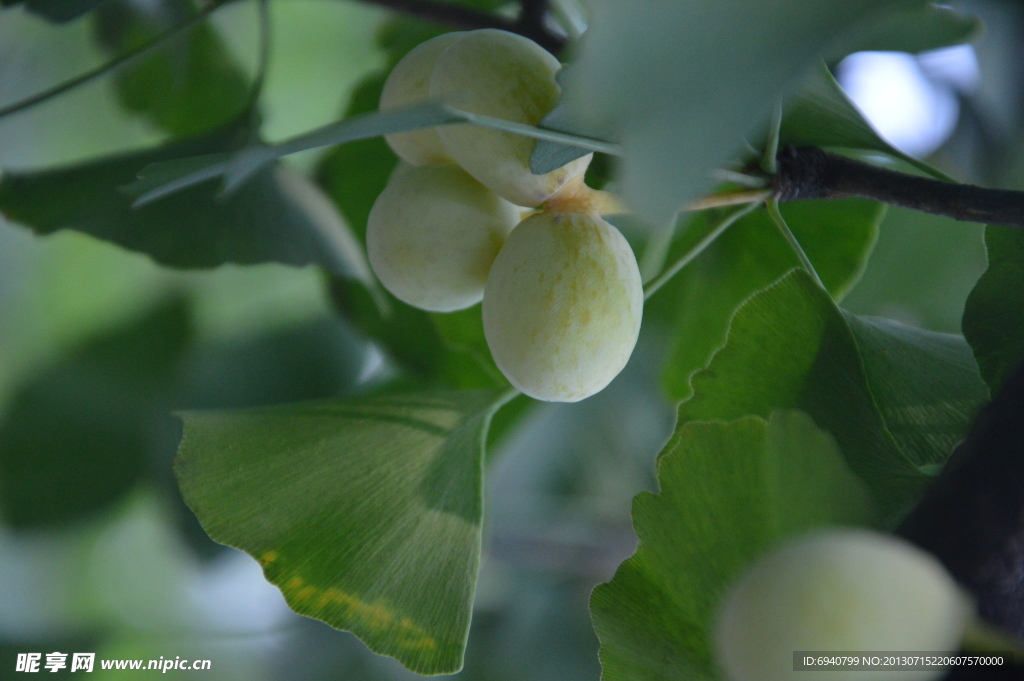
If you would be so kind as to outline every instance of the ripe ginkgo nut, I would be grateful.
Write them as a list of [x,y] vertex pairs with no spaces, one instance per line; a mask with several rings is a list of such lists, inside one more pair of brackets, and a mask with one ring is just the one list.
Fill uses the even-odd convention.
[[[430,83],[430,96],[461,110],[534,126],[553,109],[560,95],[560,88],[554,77],[561,66],[556,58],[534,42],[524,37],[497,29],[482,29],[464,33],[438,56]],[[536,143],[529,137],[468,124],[455,124],[436,128],[448,154],[469,173],[500,196],[520,206],[535,207],[549,199],[567,182],[585,171],[591,159],[590,154],[544,175],[533,175],[529,161]]]
[[514,229],[492,265],[484,293],[483,316],[485,336],[495,362],[511,383],[525,394],[540,400],[570,402],[581,400],[603,389],[625,366],[638,339],[643,307],[643,288],[636,259],[627,241],[616,228],[595,215],[542,212],[526,219]]
[[[420,44],[404,56],[390,72],[383,86],[379,107],[382,112],[392,111],[425,102],[430,98],[429,83],[437,60],[442,52],[456,42],[463,33],[455,32],[442,34]],[[416,165],[451,162],[451,158],[445,149],[436,128],[425,128],[408,132],[385,135],[385,139],[394,152],[406,162]]]
[[440,164],[407,168],[393,177],[372,207],[367,224],[367,250],[371,266],[384,287],[402,301],[422,309],[444,312],[465,308],[480,301],[492,262],[508,235],[520,220],[518,207],[496,196],[454,164]]
[[[896,537],[866,530],[845,529],[817,532],[797,538],[761,560],[733,586],[722,603],[715,626],[715,652],[728,681],[829,681],[877,680],[878,671],[856,670],[794,671],[794,652],[863,651],[887,651],[948,652],[957,650],[972,608],[969,601],[940,563],[929,554]],[[899,679],[925,681],[942,676],[941,671],[899,671]]]

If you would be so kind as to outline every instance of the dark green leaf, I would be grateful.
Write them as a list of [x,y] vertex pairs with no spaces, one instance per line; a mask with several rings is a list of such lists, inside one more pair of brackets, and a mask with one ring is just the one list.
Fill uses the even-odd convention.
[[[587,186],[597,189],[603,189],[612,181],[615,168],[615,157],[611,155],[599,152],[595,152],[591,162],[587,168],[584,178]],[[645,228],[644,233],[649,235],[649,230]]]
[[840,87],[826,66],[822,64],[805,79],[796,95],[786,100],[780,136],[780,143],[801,146],[837,147],[882,152],[936,178],[952,181],[949,177],[924,162],[898,151],[879,136],[852,103]]
[[185,430],[176,468],[183,496],[213,539],[244,550],[259,560],[268,579],[279,587],[293,610],[357,634],[373,651],[394,657],[414,671],[427,674],[453,673],[462,666],[480,554],[482,507],[482,447],[496,392],[411,393],[247,411],[184,414]]
[[988,400],[988,392],[979,379],[978,368],[963,337],[958,335],[927,332],[883,318],[858,316],[844,310],[843,314],[855,340],[876,408],[893,439],[907,460],[922,470],[943,463],[963,437],[976,412]]
[[[104,2],[106,0],[24,0],[24,5],[29,11],[54,23],[62,23],[70,21],[92,10]],[[0,3],[5,7],[20,4],[23,0],[4,0]]]
[[145,204],[175,193],[185,188],[213,179],[221,178],[233,156],[228,151],[176,159],[160,162],[143,167],[138,173],[135,180],[118,188],[124,194],[131,197],[137,197],[133,203],[133,207],[138,208]]
[[[539,139],[530,158],[530,169],[535,174],[544,174],[560,168],[573,161],[586,155],[590,151],[577,147],[565,145]],[[557,106],[540,121],[540,127],[572,133],[576,132],[572,113],[565,106]],[[555,77],[561,85],[570,69],[564,67]]]
[[[816,146],[842,148],[882,152],[936,178],[952,181],[948,176],[924,162],[897,150],[879,136],[842,90],[825,64],[821,63],[820,67],[812,69],[797,91],[785,100],[784,116],[780,133],[780,143],[798,146]],[[584,137],[612,139],[615,135],[607,130],[599,132],[592,121],[582,121],[570,102],[561,102],[541,123],[541,127],[567,132]],[[531,170],[536,173],[548,172],[588,153],[585,149],[547,141],[539,140],[531,158]],[[944,27],[948,25],[943,21],[948,18],[963,30],[965,20],[974,30],[975,22],[943,9],[935,8]],[[566,79],[571,70],[565,70],[560,74],[560,81]],[[907,10],[912,17],[916,15],[916,11]],[[955,19],[946,15],[955,15]]]
[[[254,144],[235,151],[223,164],[213,155],[192,159],[176,159],[171,166],[165,162],[145,167],[140,174],[145,178],[157,177],[167,180],[162,186],[149,179],[126,186],[126,191],[138,195],[134,205],[142,206],[164,196],[220,176],[224,177],[225,190],[235,191],[257,173],[281,157],[306,150],[373,138],[388,134],[466,120],[490,127],[505,129],[519,124],[478,116],[446,107],[435,102],[428,102],[405,109],[385,112],[368,112],[329,124],[274,145]],[[536,130],[530,126],[519,126],[529,132]]]
[[407,53],[423,42],[452,30],[431,22],[427,22],[410,16],[397,14],[381,25],[376,36],[376,44],[387,54],[387,64],[385,70],[389,72]]
[[[249,101],[249,86],[243,73],[233,61],[212,27],[207,22],[192,28],[170,43],[141,57],[116,73],[113,78],[122,107],[144,116],[156,125],[176,136],[192,135],[225,124],[242,113]],[[123,0],[110,0],[96,14],[95,36],[111,57],[127,53],[175,25],[182,23],[196,13],[193,3],[183,0],[164,2],[155,8],[145,8],[141,5]]]
[[470,389],[509,386],[493,361],[484,338],[480,305],[452,313],[431,313],[409,306],[383,290],[371,289],[352,281],[334,280],[330,288],[336,309],[382,349],[404,371],[416,380],[444,385],[455,389]]
[[[538,141],[530,160],[531,171],[535,174],[544,174],[560,168],[567,164],[592,152],[589,150],[548,141]],[[555,123],[545,121],[544,127],[555,126]],[[560,129],[564,132],[569,129]],[[552,127],[549,129],[559,129]]]
[[578,129],[612,133],[600,137],[621,141],[626,162],[622,165],[622,188],[625,202],[650,224],[665,225],[685,203],[712,188],[711,170],[720,167],[740,150],[742,139],[767,118],[778,99],[797,87],[802,76],[843,36],[893,8],[910,4],[909,0],[821,0],[811,3],[794,3],[787,0],[721,0],[711,3],[640,0],[627,3],[604,2],[593,5],[592,21],[565,86],[565,103]]
[[441,379],[447,384],[457,388],[494,387],[508,387],[508,383],[498,368],[492,357],[483,332],[482,306],[476,305],[469,308],[449,313],[430,313],[429,316],[446,349],[441,375]]
[[[335,319],[320,319],[251,336],[247,335],[224,342],[206,342],[194,345],[183,361],[173,404],[176,409],[230,409],[333,398],[351,393],[358,382],[365,365],[367,346],[344,324]],[[181,503],[174,506],[180,531],[195,551],[204,557],[218,555],[223,547],[211,541],[189,509]],[[181,432],[172,418],[169,438],[171,445],[155,463],[153,481],[174,498],[178,497],[177,485],[172,474],[172,460]]]
[[894,51],[916,53],[961,44],[969,41],[981,32],[982,24],[977,17],[964,14],[954,9],[930,3],[896,8],[882,15],[875,23],[849,39],[847,49],[836,51],[840,53],[858,51]]
[[511,400],[495,413],[489,428],[485,451],[485,455],[488,459],[497,452],[507,439],[523,421],[527,416],[533,413],[541,403],[525,395],[521,394]]
[[280,262],[298,266],[317,264],[339,274],[369,281],[370,274],[362,251],[323,193],[297,172],[283,165],[270,165],[230,197],[221,198],[211,184],[192,187],[146,207],[131,209],[131,199],[117,189],[131,182],[142,168],[160,160],[182,157],[186,149],[197,148],[191,142],[44,171],[5,174],[0,182],[0,209],[8,219],[26,226],[43,235],[62,229],[76,230],[148,255],[161,264],[185,268],[212,267],[228,262],[239,263]]
[[162,412],[170,407],[176,374],[191,334],[190,316],[181,301],[171,301],[128,326],[99,338],[18,389],[0,422],[0,507],[7,522],[19,528],[77,521],[113,504],[122,497],[145,471]]
[[[381,136],[337,146],[324,157],[317,172],[318,181],[328,195],[336,204],[355,233],[364,241],[368,216],[377,196],[382,192],[398,162],[397,158]],[[386,74],[377,73],[364,80],[354,92],[349,107],[345,113],[345,118],[377,109]]]
[[679,425],[698,420],[733,419],[748,415],[766,416],[776,409],[801,408],[835,437],[851,468],[870,485],[890,519],[895,517],[917,499],[936,467],[942,465],[988,395],[965,342],[961,337],[918,330],[886,320],[863,318],[844,312],[801,271],[795,271],[744,303],[732,320],[726,344],[716,353],[707,368],[692,376],[693,397],[679,406]]
[[[696,370],[706,365],[713,352],[724,342],[730,318],[738,306],[751,295],[767,286],[799,263],[789,246],[763,211],[757,211],[734,225],[711,247],[650,300],[645,317],[661,319],[670,326],[672,343],[663,381],[671,396],[681,399],[690,394],[689,377]],[[781,206],[785,218],[832,294],[839,299],[853,286],[863,270],[877,236],[878,225],[884,213],[881,205],[859,200],[826,202],[795,202]],[[692,218],[670,248],[668,263],[672,261],[706,234],[719,217],[705,212]]]
[[960,222],[944,217],[898,207],[889,207],[879,230],[879,238],[863,276],[843,302],[845,307],[856,313],[891,317],[931,330],[956,333],[960,332],[965,303],[971,290],[985,269],[984,226]]
[[432,100],[407,108],[384,112],[372,111],[336,122],[297,136],[276,146],[280,156],[323,146],[328,146],[377,137],[397,132],[402,132],[472,119],[473,115],[443,105]]
[[602,681],[713,680],[717,677],[710,647],[711,626],[717,604],[731,580],[775,543],[787,537],[824,524],[869,524],[874,518],[873,504],[862,482],[850,472],[830,435],[818,429],[805,413],[773,412],[767,421],[753,416],[730,422],[693,422],[681,425],[669,441],[659,458],[660,494],[640,493],[633,502],[633,522],[640,540],[637,552],[620,566],[612,582],[596,588],[590,601],[595,627],[601,642]]
[[1020,304],[1024,288],[1024,232],[1015,228],[991,225],[986,228],[985,239],[988,252],[989,265],[968,298],[963,317],[963,331],[973,350],[983,376],[994,393],[1016,366],[1024,360],[1024,305]]
[[[427,313],[402,303],[385,291],[378,288],[375,296],[374,290],[339,278],[331,278],[330,291],[333,304],[338,313],[348,319],[371,340],[378,344],[401,369],[415,377],[430,382],[439,372],[438,358],[443,349],[439,335],[430,323]],[[379,302],[382,296],[384,303]]]
[[333,319],[322,319],[227,343],[207,343],[194,348],[188,357],[184,367],[176,405],[189,409],[218,409],[246,407],[336,397],[351,390],[357,383],[365,363],[366,345],[345,324]]
[[[395,13],[388,21],[381,24],[376,37],[377,45],[386,52],[388,63],[386,68],[387,72],[406,54],[421,43],[443,33],[452,31],[452,29],[437,23],[425,21],[409,15]],[[451,0],[450,4],[463,5],[470,8],[493,12],[506,3],[502,0]]]

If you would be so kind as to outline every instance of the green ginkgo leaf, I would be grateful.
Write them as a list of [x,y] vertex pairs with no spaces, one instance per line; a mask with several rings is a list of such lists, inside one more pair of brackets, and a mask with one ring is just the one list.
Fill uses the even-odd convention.
[[870,524],[874,518],[873,501],[860,480],[848,469],[834,441],[803,412],[774,412],[769,418],[747,417],[729,422],[690,422],[678,428],[659,457],[660,494],[641,493],[633,501],[633,522],[640,541],[636,553],[621,565],[612,581],[596,588],[590,601],[595,628],[601,641],[602,681],[712,680],[717,677],[710,647],[710,631],[717,605],[728,583],[774,543],[799,532],[827,524]]
[[817,424],[832,434],[853,471],[862,477],[879,499],[888,520],[896,518],[914,502],[963,437],[972,419],[989,396],[967,344],[960,336],[925,331],[880,318],[861,317],[842,310],[802,271],[794,271],[745,302],[734,315],[725,344],[717,351],[708,366],[691,377],[693,396],[679,406],[679,423],[756,415],[767,417],[773,410],[799,408],[811,415]]
[[1024,360],[1024,306],[1020,302],[1019,294],[1024,285],[1024,234],[1017,228],[992,225],[986,228],[985,236],[989,265],[968,298],[964,311],[962,326],[964,334],[971,345],[983,376],[994,393],[1018,364]]
[[481,550],[483,444],[498,393],[490,391],[454,392],[435,391],[391,394],[253,410],[184,413],[184,435],[175,467],[183,497],[212,539],[244,550],[259,561],[268,580],[279,587],[294,611],[356,634],[372,651],[393,657],[420,674],[454,673],[462,667]]

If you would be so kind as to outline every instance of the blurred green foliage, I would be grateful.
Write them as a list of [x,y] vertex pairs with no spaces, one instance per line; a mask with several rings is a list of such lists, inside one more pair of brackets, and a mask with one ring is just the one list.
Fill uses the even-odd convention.
[[[0,461],[4,526],[0,539],[0,676],[12,671],[17,652],[94,651],[101,657],[188,657],[213,659],[212,672],[177,673],[178,678],[234,679],[353,678],[413,678],[396,663],[369,654],[353,637],[291,614],[252,561],[209,541],[181,500],[171,475],[171,460],[180,432],[169,410],[235,408],[335,397],[350,392],[374,357],[360,333],[337,319],[318,272],[271,265],[186,274],[162,269],[147,259],[65,231],[40,240],[13,223],[0,227]],[[526,563],[513,556],[485,569],[467,673],[479,678],[591,678],[597,673],[595,640],[586,613],[586,597],[596,577]],[[333,119],[346,108],[352,86],[437,29],[405,20],[389,31],[390,58],[376,51],[370,29],[384,14],[355,4],[273,3],[274,49],[264,94],[266,133],[280,138]],[[176,115],[172,91],[152,88],[125,95],[134,81],[129,70],[123,79],[92,85],[0,122],[0,161],[6,173],[35,171],[159,142],[166,135],[143,120],[164,121],[175,136],[200,123]],[[0,51],[4,65],[0,102],[13,101],[97,63],[116,41],[93,44],[92,18],[73,22],[55,30],[15,9],[0,14]],[[227,48],[251,76],[256,54],[254,13],[230,6],[213,23]],[[440,340],[462,346],[473,341],[453,318],[436,322],[413,310]],[[526,467],[527,477],[502,487],[507,491],[534,489],[555,472]],[[66,211],[72,204],[45,189],[31,210]],[[538,516],[535,530],[519,525],[504,530],[529,543],[548,523]],[[121,110],[116,97],[153,97],[136,115]],[[411,348],[423,339],[404,327],[395,340]],[[629,451],[619,465],[647,468],[640,456]],[[214,125],[224,110],[211,104],[204,128]],[[159,217],[169,229],[176,223],[164,205]],[[450,359],[446,371],[464,373],[462,360]],[[383,167],[395,162],[376,139]],[[635,487],[615,486],[624,502]],[[533,655],[508,656],[515,649],[538,651]],[[373,201],[372,187],[354,195]],[[13,198],[26,202],[32,197],[20,189]],[[63,184],[87,195],[87,185]]]

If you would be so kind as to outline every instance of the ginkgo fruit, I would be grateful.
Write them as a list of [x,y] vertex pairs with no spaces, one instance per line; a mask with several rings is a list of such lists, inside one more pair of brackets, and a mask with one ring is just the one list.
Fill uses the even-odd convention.
[[[461,110],[534,126],[553,109],[560,95],[560,88],[554,76],[561,67],[556,58],[534,42],[522,36],[496,29],[482,29],[463,33],[438,56],[430,81],[430,96]],[[468,124],[454,124],[436,128],[448,155],[479,181],[504,198],[520,206],[535,207],[545,202],[570,180],[584,173],[591,159],[589,154],[547,174],[533,175],[528,162],[535,146],[534,138]]]
[[483,298],[483,320],[486,339],[495,362],[514,387],[539,400],[571,402],[581,400],[603,389],[625,366],[638,339],[643,307],[643,291],[640,273],[631,247],[617,229],[594,214],[541,212],[526,219],[514,229],[491,267]]
[[480,301],[491,265],[507,236],[520,220],[519,209],[490,191],[454,164],[438,164],[406,168],[393,176],[372,207],[367,224],[367,250],[371,266],[384,287],[402,301],[422,309],[444,312],[465,308]]
[[[838,529],[801,536],[767,556],[746,573],[728,592],[717,618],[714,639],[716,655],[729,681],[841,681],[878,679],[878,671],[848,670],[794,671],[794,652],[876,651],[930,651],[936,653],[957,651],[971,612],[971,602],[935,557],[894,536],[864,530]],[[899,679],[918,681],[939,678],[945,671],[899,671]]]
[[[395,110],[425,102],[430,98],[429,84],[437,60],[441,53],[457,41],[463,33],[455,32],[442,34],[420,44],[404,56],[390,72],[383,86],[379,107],[382,112]],[[436,128],[425,128],[407,132],[384,135],[385,139],[394,152],[404,161],[416,165],[450,162],[451,158],[445,149]]]

